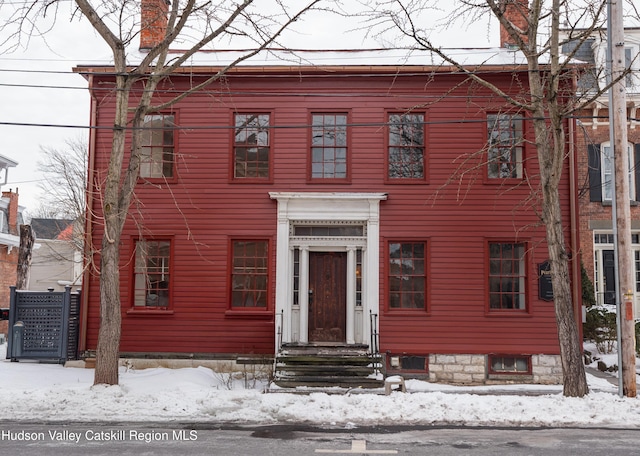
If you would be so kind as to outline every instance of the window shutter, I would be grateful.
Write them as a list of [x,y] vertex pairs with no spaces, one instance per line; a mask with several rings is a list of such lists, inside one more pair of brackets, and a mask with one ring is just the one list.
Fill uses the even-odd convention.
[[635,201],[640,201],[640,143],[638,144],[634,144],[633,153],[633,165],[632,163],[633,168],[632,170],[635,181]]
[[592,144],[588,144],[588,166],[589,184],[590,202],[602,202],[601,162],[600,145]]

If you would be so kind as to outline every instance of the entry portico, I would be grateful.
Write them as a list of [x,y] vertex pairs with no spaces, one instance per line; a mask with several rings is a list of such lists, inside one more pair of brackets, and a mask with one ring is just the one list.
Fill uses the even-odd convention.
[[276,325],[278,342],[299,344],[328,343],[362,344],[369,340],[371,331],[369,314],[379,314],[380,202],[388,197],[384,193],[279,192],[271,192],[270,197],[278,201],[277,214],[276,292],[276,316],[280,319]]

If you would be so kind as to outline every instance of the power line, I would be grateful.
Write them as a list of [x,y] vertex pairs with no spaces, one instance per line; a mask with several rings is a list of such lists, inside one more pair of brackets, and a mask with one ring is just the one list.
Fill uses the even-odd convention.
[[[239,128],[234,125],[175,125],[177,126],[149,127],[141,127],[137,128],[129,127],[118,127],[118,129],[122,129],[130,131],[137,130],[160,130],[186,131],[209,130],[229,130]],[[101,130],[115,130],[114,126],[96,126],[64,124],[37,123],[0,121],[0,125],[7,126],[32,127],[44,127],[78,129]],[[478,119],[463,119],[431,120],[420,122],[415,122],[424,125],[442,125],[486,123],[486,119],[482,118]],[[380,121],[382,122],[349,122],[338,125],[350,128],[369,127],[386,127],[390,125],[395,125],[388,122]],[[310,129],[314,126],[305,122],[300,124],[282,124],[265,126],[260,128],[271,130],[286,129]],[[605,116],[567,116],[566,120],[576,119],[608,118]],[[428,111],[428,109],[413,109],[411,113],[417,113]],[[537,120],[530,117],[521,116],[524,121]],[[636,121],[640,121],[640,118],[630,118],[630,120]],[[341,111],[338,108],[336,112]],[[259,108],[256,112],[260,112]]]

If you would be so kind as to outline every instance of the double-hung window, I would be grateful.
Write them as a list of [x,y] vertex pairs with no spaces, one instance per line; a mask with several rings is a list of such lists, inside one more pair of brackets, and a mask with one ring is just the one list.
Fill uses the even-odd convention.
[[318,114],[312,114],[311,147],[311,179],[347,179],[347,114],[341,113],[320,113]]
[[231,309],[249,308],[266,310],[268,301],[268,240],[232,240],[231,245]]
[[[610,144],[607,142],[600,145],[600,180],[602,187],[602,201],[606,201],[611,202],[613,199],[613,188],[614,172],[613,149]],[[636,172],[634,169],[634,157],[632,145],[630,143],[627,147],[627,151],[629,159],[629,196],[633,202],[636,198],[636,182],[635,178]]]
[[140,138],[141,142],[140,155],[140,169],[139,173],[141,178],[172,178],[174,173],[175,151],[175,145],[174,141],[175,137],[175,116],[172,114],[165,114],[159,113],[146,115],[143,122]]
[[271,135],[270,126],[270,115],[267,113],[236,113],[234,117],[233,177],[237,179],[268,179],[270,176]]
[[393,180],[418,179],[425,180],[425,132],[424,113],[396,113],[388,115],[388,179]]
[[490,179],[521,179],[523,176],[523,122],[522,118],[516,115],[506,114],[489,114],[487,117],[487,177]]
[[134,290],[134,307],[168,308],[170,303],[171,251],[171,242],[168,240],[149,240],[141,239],[136,242],[135,249]]
[[490,242],[488,247],[489,251],[488,285],[489,291],[489,310],[526,310],[526,267],[525,256],[526,248],[524,243]]
[[388,243],[388,273],[389,309],[426,309],[427,278],[426,265],[426,242],[408,241],[396,241]]

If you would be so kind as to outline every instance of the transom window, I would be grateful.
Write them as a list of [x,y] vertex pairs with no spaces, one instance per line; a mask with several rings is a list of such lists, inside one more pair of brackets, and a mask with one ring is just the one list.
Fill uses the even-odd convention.
[[488,114],[487,119],[488,147],[488,158],[487,162],[488,170],[488,178],[492,179],[519,178],[523,178],[523,166],[522,162],[523,148],[523,123],[522,118],[514,115],[506,114]]
[[347,178],[347,114],[312,114],[312,123],[311,160],[311,178]]
[[499,309],[514,310],[525,310],[525,245],[521,243],[497,243],[493,242],[489,244],[489,306],[491,310]]
[[269,178],[270,148],[270,115],[265,113],[248,113],[246,114],[235,114],[234,159],[234,178]]
[[425,175],[425,137],[424,114],[390,114],[388,120],[389,135],[388,142],[388,177],[391,179],[424,179]]
[[360,237],[364,236],[364,225],[330,225],[326,226],[322,225],[293,225],[293,236],[300,236],[323,237]]
[[170,257],[171,245],[169,240],[140,240],[136,242],[135,251],[134,290],[134,306],[145,307],[169,307],[170,285]]
[[232,244],[231,299],[231,308],[266,308],[268,293],[268,240],[234,240]]
[[425,264],[426,242],[389,242],[388,272],[389,294],[389,308],[394,309],[424,309],[426,300],[426,269]]
[[151,114],[145,116],[142,125],[143,129],[140,136],[141,144],[140,177],[145,178],[169,178],[173,176],[175,150],[174,140],[175,116],[171,114]]

